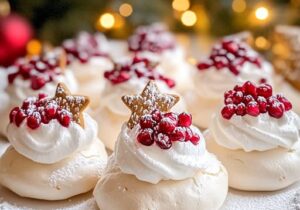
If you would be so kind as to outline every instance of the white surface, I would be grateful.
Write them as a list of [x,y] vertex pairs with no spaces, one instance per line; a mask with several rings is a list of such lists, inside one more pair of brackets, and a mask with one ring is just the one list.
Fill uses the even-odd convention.
[[[300,183],[297,183],[283,190],[272,192],[250,192],[243,192],[235,190],[230,189],[226,202],[221,210],[292,210],[300,210]],[[13,209],[21,210],[46,210],[50,209],[65,210],[82,210],[80,209],[97,210],[96,201],[92,198],[91,192],[81,195],[72,198],[64,201],[45,201],[22,198],[16,195],[10,191],[0,186],[0,210],[15,210]],[[8,144],[5,140],[0,140],[0,156],[3,152]]]

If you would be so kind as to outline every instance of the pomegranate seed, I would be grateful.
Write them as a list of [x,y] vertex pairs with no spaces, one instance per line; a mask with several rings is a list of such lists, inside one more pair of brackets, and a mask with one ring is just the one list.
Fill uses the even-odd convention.
[[46,98],[47,96],[47,94],[43,93],[39,93],[38,96],[39,101],[40,100]]
[[163,81],[166,83],[169,88],[171,88],[175,87],[176,84],[174,80],[167,78],[166,77]]
[[278,100],[282,103],[283,103],[285,110],[286,111],[288,111],[292,109],[292,103],[287,99],[283,96],[279,94],[276,96]]
[[269,115],[275,118],[281,118],[283,115],[284,111],[284,107],[283,103],[279,102],[274,102],[269,106],[268,111]]
[[258,86],[257,91],[258,96],[262,96],[266,98],[270,97],[271,95],[272,97],[272,87],[270,85],[266,84],[260,84],[262,85]]
[[236,107],[234,104],[229,104],[225,106],[224,106],[221,112],[221,113],[223,117],[224,118],[229,120],[235,113]]
[[48,118],[53,119],[56,115],[56,113],[57,105],[53,104],[48,104],[45,109],[45,114],[46,114]]
[[187,127],[191,126],[192,122],[192,116],[190,114],[184,113],[182,113],[178,115],[178,126]]
[[261,113],[266,113],[267,111],[267,105],[268,107],[267,101],[264,97],[260,96],[258,96],[257,100],[258,106],[259,104],[259,109]]
[[40,113],[41,115],[41,121],[43,124],[47,124],[52,120],[48,118],[46,114],[42,113]]
[[191,129],[187,127],[185,129],[185,141],[187,141],[191,140],[191,139],[193,135],[193,133]]
[[59,115],[58,119],[61,125],[65,127],[68,127],[71,121],[71,118],[69,114],[68,113],[64,113],[62,111]]
[[165,134],[169,134],[172,133],[176,126],[175,122],[172,120],[168,118],[163,118],[160,122],[158,126],[159,126],[158,129],[158,131]]
[[233,102],[233,103],[238,104],[242,102],[243,100],[243,92],[239,91],[235,92],[232,98]]
[[32,77],[31,80],[31,87],[33,90],[37,90],[43,87],[46,83],[45,79],[41,77]]
[[244,103],[241,103],[237,105],[236,110],[236,114],[242,116],[244,116],[246,113],[246,107]]
[[19,75],[17,71],[16,73],[9,74],[8,76],[8,80],[9,84],[12,84],[17,76]]
[[41,122],[41,117],[39,112],[34,112],[32,115],[27,118],[27,126],[31,128],[31,129],[35,129],[38,128]]
[[19,110],[20,112],[20,108],[18,107],[16,107],[12,109],[9,115],[10,123],[14,122],[15,117],[18,112]]
[[177,124],[178,118],[178,117],[175,113],[169,112],[170,113],[166,113],[162,116],[165,118],[168,118],[172,120]]
[[24,111],[23,110],[19,110],[15,116],[15,120],[14,118],[15,122],[15,123],[19,128],[20,125],[26,117],[26,115]]
[[233,104],[234,102],[233,103],[233,98],[226,98],[225,97],[224,102],[226,105],[229,104]]
[[246,95],[245,97],[244,95],[243,103],[247,105],[249,103],[253,101],[255,101],[255,99],[250,95]]
[[158,135],[154,135],[154,140],[158,146],[162,149],[167,149],[171,148],[172,144],[172,143],[169,137],[165,134],[159,133]]
[[211,64],[210,63],[202,62],[197,64],[197,68],[200,70],[204,70],[210,68],[211,66]]
[[141,130],[138,135],[137,138],[138,142],[139,142],[144,145],[149,146],[153,144],[154,143],[153,134],[153,130],[149,128],[147,128],[142,130]]
[[249,115],[254,116],[258,116],[260,113],[259,107],[257,103],[258,102],[253,101],[251,102],[249,102],[246,107],[246,113]]
[[199,143],[200,137],[198,134],[194,133],[190,139],[191,143],[194,143],[192,144],[197,145]]
[[232,41],[225,41],[222,43],[222,47],[228,51],[229,52],[235,54],[237,51],[239,47],[238,47],[237,43],[236,43]]
[[161,121],[162,117],[162,116],[159,110],[154,110],[153,112],[152,110],[151,116],[152,114],[152,119],[157,122]]
[[145,115],[140,118],[140,122],[139,123],[142,129],[148,128],[152,128],[154,124],[154,122],[151,115]]
[[241,85],[236,85],[234,88],[235,91],[240,91],[244,93],[245,93],[245,87]]
[[248,94],[249,94],[255,98],[257,96],[257,92],[256,87],[254,84],[249,81],[248,81],[246,82],[245,82],[243,86],[245,90],[245,93]]
[[176,127],[172,133],[171,132],[170,137],[171,141],[185,141],[185,130],[179,127]]
[[232,95],[236,92],[233,90],[229,90],[224,93],[224,98],[230,98],[234,96]]

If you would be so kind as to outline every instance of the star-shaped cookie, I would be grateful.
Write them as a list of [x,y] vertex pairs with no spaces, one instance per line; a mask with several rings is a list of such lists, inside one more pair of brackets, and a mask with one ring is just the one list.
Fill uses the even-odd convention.
[[132,111],[132,113],[128,122],[127,125],[129,128],[133,128],[138,122],[139,118],[144,115],[147,114],[151,113],[153,110],[157,109],[163,112],[168,112],[179,100],[179,96],[174,95],[170,94],[166,94],[160,93],[157,86],[154,81],[150,80],[144,89],[141,94],[128,96],[128,95],[122,97],[122,100],[127,107]]
[[82,113],[82,111],[86,108],[90,101],[88,97],[84,96],[82,96],[72,95],[68,89],[63,83],[59,83],[57,87],[54,99],[60,107],[72,113],[73,117],[73,121],[74,121],[84,128],[84,121]]

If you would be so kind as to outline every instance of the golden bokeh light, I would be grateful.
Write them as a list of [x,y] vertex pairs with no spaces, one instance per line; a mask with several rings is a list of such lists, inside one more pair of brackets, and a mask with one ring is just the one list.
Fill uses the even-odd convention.
[[173,0],[172,5],[173,9],[177,10],[178,11],[185,11],[189,9],[190,5],[190,4],[189,0]]
[[119,12],[122,16],[127,17],[131,15],[133,11],[133,9],[131,5],[127,3],[123,3],[119,8]]
[[245,11],[247,4],[246,6],[246,1],[244,0],[233,0],[232,3],[232,7],[233,11],[238,12],[236,13],[241,13]]
[[260,36],[255,39],[255,44],[257,48],[262,49],[268,49],[270,45],[268,40],[264,37],[262,36]]
[[98,20],[98,24],[102,27],[106,29],[110,29],[114,27],[116,20],[115,22],[115,18],[113,14],[109,13],[105,13],[101,15]]
[[258,7],[255,11],[255,17],[260,20],[266,20],[269,16],[269,11],[266,7],[260,6],[262,7]]
[[185,11],[183,14],[182,12],[181,19],[182,24],[189,27],[195,25],[195,24],[197,21],[197,17],[194,11],[189,10]]
[[9,2],[5,0],[1,1],[0,2],[0,16],[6,16],[10,14],[10,10],[11,10]]
[[26,46],[27,54],[31,56],[32,55],[38,55],[40,54],[42,49],[42,45],[41,45],[40,41],[36,40],[37,39],[33,39],[29,41]]

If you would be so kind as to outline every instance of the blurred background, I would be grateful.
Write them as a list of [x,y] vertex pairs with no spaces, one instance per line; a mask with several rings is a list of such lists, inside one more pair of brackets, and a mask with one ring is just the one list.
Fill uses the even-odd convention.
[[0,65],[8,65],[11,61],[13,57],[19,56],[25,53],[35,53],[40,50],[42,44],[58,45],[63,40],[73,36],[78,32],[82,30],[91,31],[100,31],[104,33],[109,37],[119,39],[128,37],[138,25],[156,22],[164,22],[172,31],[185,36],[204,37],[212,39],[246,30],[251,31],[254,35],[254,46],[262,52],[266,51],[270,49],[270,35],[274,27],[279,24],[300,25],[300,0],[276,0],[272,1],[264,0],[174,0],[81,0],[0,0]]

